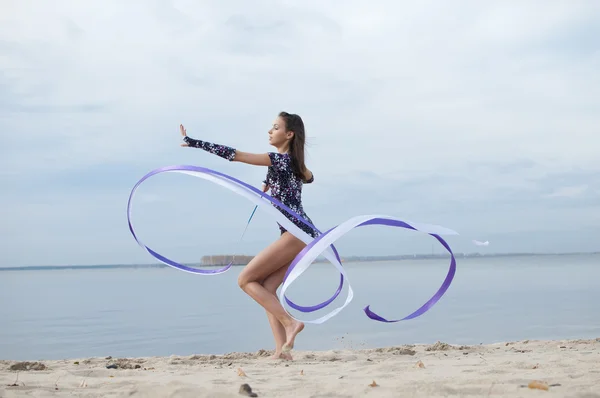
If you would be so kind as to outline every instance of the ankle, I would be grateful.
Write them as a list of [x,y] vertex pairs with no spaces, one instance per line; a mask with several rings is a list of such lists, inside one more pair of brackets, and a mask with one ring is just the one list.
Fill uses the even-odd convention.
[[285,329],[289,328],[297,324],[298,322],[298,321],[291,317],[288,318],[284,320],[286,321],[280,323],[282,324]]
[[295,323],[295,320],[292,318],[288,316],[287,316],[280,320],[280,322],[284,328],[287,328],[291,326]]

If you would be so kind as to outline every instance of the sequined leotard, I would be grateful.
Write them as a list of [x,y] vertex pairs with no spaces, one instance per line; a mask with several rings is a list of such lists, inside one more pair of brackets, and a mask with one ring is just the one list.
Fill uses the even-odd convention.
[[[271,160],[271,166],[269,166],[266,178],[263,182],[269,186],[271,191],[271,196],[275,198],[305,219],[308,223],[313,224],[303,209],[301,195],[302,193],[303,181],[295,175],[292,168],[290,155],[286,153],[282,154],[269,152],[268,154]],[[278,206],[274,206],[281,212],[291,221],[302,230],[314,238],[318,233],[313,229],[291,215],[286,211]],[[278,224],[282,234],[287,231],[282,226]],[[315,180],[313,176],[305,183],[311,183]]]
[[[285,154],[269,152],[268,155],[271,161],[264,183],[270,187],[272,197],[278,200],[305,219],[308,223],[313,224],[303,209],[301,195],[302,193],[303,181],[294,174],[292,167],[290,154],[284,153]],[[199,148],[230,161],[234,161],[236,149],[230,147],[190,138],[186,136],[183,140],[191,147]],[[284,216],[313,238],[317,236],[318,232],[293,216],[279,206],[274,205]],[[281,234],[287,231],[278,223]],[[306,183],[311,183],[315,180],[312,176]]]

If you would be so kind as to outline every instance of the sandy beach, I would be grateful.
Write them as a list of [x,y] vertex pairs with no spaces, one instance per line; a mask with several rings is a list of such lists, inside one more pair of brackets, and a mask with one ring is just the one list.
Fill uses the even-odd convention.
[[524,341],[472,346],[455,346],[439,342],[432,345],[412,345],[362,350],[323,351],[319,352],[294,351],[294,362],[269,359],[269,351],[220,355],[200,355],[138,358],[90,358],[32,362],[0,361],[1,397],[43,397],[47,396],[110,397],[228,397],[252,396],[265,397],[466,397],[538,397],[543,396],[600,398],[600,338],[594,340]]

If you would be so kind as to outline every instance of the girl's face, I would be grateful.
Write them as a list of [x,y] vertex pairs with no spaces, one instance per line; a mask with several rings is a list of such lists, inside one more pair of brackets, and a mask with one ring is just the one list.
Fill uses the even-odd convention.
[[277,117],[274,122],[272,127],[269,131],[269,143],[273,146],[279,148],[283,146],[288,141],[293,137],[293,133],[286,131],[285,121],[281,117]]

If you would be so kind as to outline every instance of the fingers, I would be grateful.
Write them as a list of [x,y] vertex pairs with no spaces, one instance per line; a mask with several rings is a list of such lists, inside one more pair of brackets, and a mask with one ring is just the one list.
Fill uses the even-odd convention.
[[[183,125],[181,123],[180,126],[180,131],[183,137],[184,136],[185,138],[186,134],[186,131]],[[187,143],[181,143],[180,146],[183,147],[187,147],[190,145]]]

